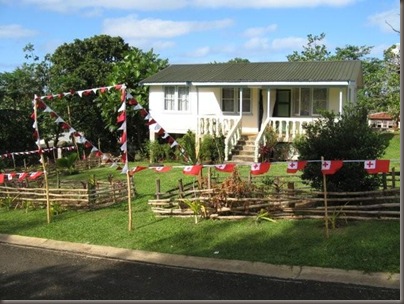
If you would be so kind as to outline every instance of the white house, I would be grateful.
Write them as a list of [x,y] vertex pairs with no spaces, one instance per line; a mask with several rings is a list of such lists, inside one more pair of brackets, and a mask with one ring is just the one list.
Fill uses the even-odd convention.
[[[170,134],[184,134],[189,130],[195,132],[198,137],[207,134],[226,135],[226,156],[230,155],[233,148],[243,134],[255,135],[255,160],[258,156],[258,145],[263,142],[262,132],[268,124],[276,130],[280,141],[290,141],[303,132],[302,124],[311,122],[319,116],[319,111],[323,109],[341,113],[347,101],[356,102],[357,90],[363,86],[361,62],[356,60],[343,61],[279,62],[245,63],[194,64],[174,64],[141,81],[142,85],[149,86],[149,113]],[[154,139],[155,133],[150,131],[150,140]]]

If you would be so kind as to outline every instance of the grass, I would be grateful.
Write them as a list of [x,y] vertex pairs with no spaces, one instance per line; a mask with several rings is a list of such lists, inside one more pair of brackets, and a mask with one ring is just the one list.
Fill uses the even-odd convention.
[[[184,175],[178,167],[167,173],[157,173],[151,170],[143,170],[134,175],[137,194],[132,202],[133,212],[133,231],[127,231],[128,217],[127,204],[123,202],[104,209],[92,211],[67,211],[53,217],[50,224],[46,224],[46,213],[43,208],[30,211],[0,209],[0,233],[39,237],[67,241],[177,254],[263,262],[276,264],[313,266],[360,270],[366,272],[400,272],[400,223],[396,221],[351,221],[344,225],[330,231],[330,238],[325,237],[323,220],[304,220],[296,221],[280,220],[275,223],[264,221],[258,224],[253,219],[240,221],[200,220],[196,225],[193,218],[156,218],[147,204],[148,199],[153,198],[155,178],[160,177],[162,191],[166,191],[176,185],[180,178],[185,182],[193,181],[193,177]],[[125,180],[125,176],[113,168],[96,168],[79,174],[63,177],[65,179],[86,180],[94,174],[97,179],[104,180],[111,174],[117,179]],[[399,137],[395,135],[389,138],[390,145],[385,157],[399,159]],[[286,163],[274,163],[267,176],[286,175]],[[244,175],[248,174],[249,166],[240,167],[240,173]],[[227,173],[216,173],[223,178]],[[148,165],[145,163],[136,163],[136,165]]]

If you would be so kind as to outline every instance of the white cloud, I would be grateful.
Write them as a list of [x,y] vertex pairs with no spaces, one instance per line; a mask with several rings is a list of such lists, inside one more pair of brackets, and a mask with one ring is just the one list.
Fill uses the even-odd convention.
[[211,48],[208,46],[204,46],[206,47],[201,47],[191,52],[187,53],[187,56],[190,57],[204,57],[208,55],[211,51]]
[[400,30],[400,18],[399,9],[393,9],[391,10],[382,12],[368,17],[368,24],[378,27],[383,32],[388,32],[392,33],[394,32],[391,27],[392,27],[397,30]]
[[255,37],[250,39],[244,43],[244,47],[249,50],[266,50],[270,48],[269,38],[257,37]]
[[294,50],[301,49],[303,45],[307,45],[307,38],[295,37],[284,37],[286,38],[282,38],[274,39],[271,44],[272,49],[279,50]]
[[277,26],[276,24],[272,24],[265,27],[254,27],[246,29],[243,33],[244,36],[254,38],[252,37],[260,36],[264,35],[270,32],[274,32],[277,28]]
[[192,32],[218,29],[227,27],[232,25],[232,21],[228,19],[198,22],[194,21],[175,21],[149,18],[143,19],[139,19],[135,16],[131,15],[123,18],[117,18],[105,19],[103,23],[103,33],[113,36],[118,35],[126,39],[136,38],[145,39],[162,38],[166,39],[180,36],[188,34]]
[[37,33],[36,31],[24,28],[20,25],[16,24],[10,24],[8,25],[0,25],[0,38],[17,38],[32,37],[36,35]]

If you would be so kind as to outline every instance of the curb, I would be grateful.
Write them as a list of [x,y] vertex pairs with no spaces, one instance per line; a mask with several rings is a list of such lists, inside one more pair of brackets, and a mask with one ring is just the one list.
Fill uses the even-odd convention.
[[199,257],[135,250],[105,246],[86,244],[15,235],[0,234],[0,243],[6,243],[16,245],[34,247],[53,250],[57,250],[99,257],[110,258],[121,260],[151,263],[177,267],[219,271],[226,272],[239,273],[286,279],[309,280],[370,286],[377,287],[400,289],[400,273],[384,273],[380,272],[370,273],[354,270],[347,270],[328,268],[300,266],[274,265],[261,262],[257,262]]

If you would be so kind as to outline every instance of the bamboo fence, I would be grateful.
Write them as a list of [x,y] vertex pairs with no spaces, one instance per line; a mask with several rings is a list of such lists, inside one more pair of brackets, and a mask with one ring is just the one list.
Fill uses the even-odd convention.
[[[128,193],[127,184],[120,182],[114,182],[110,183],[97,181],[93,187],[90,183],[78,185],[79,184],[70,184],[74,187],[56,188],[49,188],[49,200],[51,204],[58,204],[64,207],[78,209],[82,208],[87,209],[99,208],[107,206],[127,200]],[[29,202],[36,206],[42,206],[46,205],[46,191],[44,187],[36,188],[17,187],[5,186],[0,186],[0,200],[9,200],[11,203],[11,207],[18,208]],[[133,185],[131,186],[131,191],[134,192]]]
[[[156,179],[155,198],[147,201],[156,216],[163,217],[189,217],[194,216],[194,212],[190,209],[186,203],[193,202],[199,203],[203,208],[199,215],[203,217],[218,219],[240,219],[252,217],[256,217],[259,212],[263,210],[267,212],[272,219],[303,219],[316,218],[323,219],[325,213],[324,192],[311,191],[307,188],[295,189],[294,182],[285,182],[282,189],[270,192],[253,194],[251,198],[241,198],[231,197],[231,193],[225,198],[221,197],[218,199],[218,189],[213,188],[205,189],[200,189],[193,183],[183,185],[182,180],[178,180],[178,187],[163,193],[160,188],[160,180]],[[396,184],[399,180],[399,172],[383,175],[382,190],[359,192],[327,192],[327,213],[331,219],[350,220],[367,220],[371,219],[390,220],[400,220],[400,188],[396,188]]]

